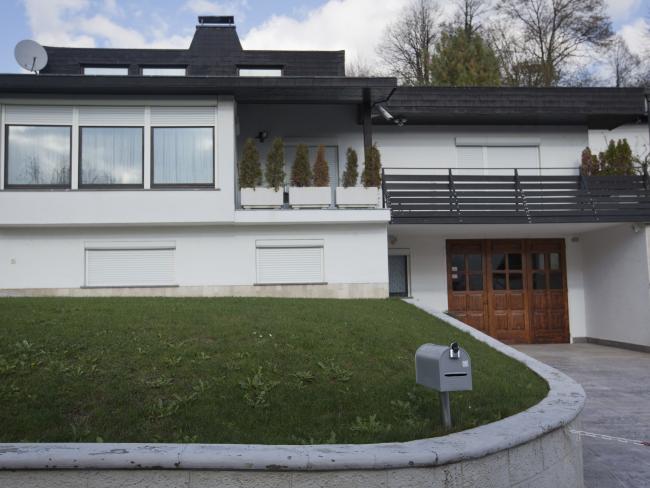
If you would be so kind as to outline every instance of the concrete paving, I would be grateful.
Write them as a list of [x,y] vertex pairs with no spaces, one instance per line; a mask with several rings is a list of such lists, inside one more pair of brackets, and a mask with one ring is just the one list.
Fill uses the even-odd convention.
[[[591,344],[559,344],[555,345],[519,345],[517,349],[564,372],[582,385],[588,395],[582,417],[582,430],[592,433],[650,442],[650,354]],[[641,446],[623,442],[583,436],[585,488],[650,488],[650,446]]]

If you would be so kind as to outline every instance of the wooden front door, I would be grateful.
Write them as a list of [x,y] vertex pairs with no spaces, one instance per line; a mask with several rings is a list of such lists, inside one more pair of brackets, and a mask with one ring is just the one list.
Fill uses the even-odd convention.
[[484,241],[447,241],[447,259],[448,293],[449,311],[460,320],[484,332],[489,333],[487,328],[488,322],[487,293],[485,285],[485,258]]
[[457,318],[502,341],[510,343],[548,342],[569,342],[566,270],[563,239],[545,239],[513,240],[447,240],[447,268],[449,312]]

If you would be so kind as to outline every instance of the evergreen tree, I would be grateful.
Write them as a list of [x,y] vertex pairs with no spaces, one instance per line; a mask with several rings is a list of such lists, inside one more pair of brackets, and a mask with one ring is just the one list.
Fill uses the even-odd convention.
[[436,45],[435,52],[431,60],[432,81],[434,85],[445,86],[498,86],[500,83],[499,62],[492,48],[476,32],[472,33],[461,27],[457,27],[443,33]]
[[254,188],[262,184],[262,172],[259,158],[259,154],[254,141],[252,138],[247,138],[243,146],[242,158],[239,165],[239,184],[240,188]]
[[343,187],[353,187],[356,185],[358,177],[358,159],[357,152],[353,148],[349,147],[346,154],[346,168],[343,174]]
[[375,143],[370,147],[366,148],[366,158],[364,162],[364,169],[362,173],[362,180],[364,187],[379,187],[381,184],[381,162],[380,153]]
[[266,175],[265,173],[267,184],[277,192],[284,183],[285,178],[284,165],[284,146],[282,138],[275,138],[272,143],[271,148],[267,156]]
[[312,172],[309,160],[309,154],[308,147],[303,144],[297,145],[294,162],[292,166],[291,179],[291,185],[295,187],[306,187],[311,185],[312,179]]
[[314,186],[319,187],[325,187],[329,186],[330,179],[329,176],[329,168],[328,163],[325,158],[325,148],[323,145],[319,145],[317,152],[316,159],[314,166],[314,173],[313,180]]

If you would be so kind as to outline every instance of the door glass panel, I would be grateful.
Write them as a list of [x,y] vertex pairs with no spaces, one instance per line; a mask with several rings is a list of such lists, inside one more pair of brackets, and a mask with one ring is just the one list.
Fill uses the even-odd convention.
[[543,253],[533,253],[532,256],[532,268],[536,270],[543,270],[545,267],[545,257]]
[[536,272],[534,273],[533,274],[533,289],[538,290],[542,290],[546,289],[545,274],[546,273],[540,272]]
[[522,290],[523,288],[523,278],[521,273],[510,273],[509,276],[509,289],[512,290]]
[[483,290],[483,275],[481,274],[473,274],[469,275],[469,290],[472,291],[479,291]]
[[518,254],[508,254],[508,265],[510,270],[521,270],[522,268],[522,255],[517,253]]
[[495,270],[505,270],[505,264],[506,260],[505,258],[505,254],[493,254],[492,257],[492,269]]
[[465,291],[466,289],[466,285],[465,274],[463,273],[456,273],[458,274],[453,274],[451,275],[452,279],[452,290],[455,291]]
[[492,278],[493,282],[492,287],[495,290],[505,290],[506,288],[506,278],[505,274],[495,273],[493,273],[493,277]]
[[465,269],[465,256],[463,255],[452,255],[451,260],[452,272],[460,271],[464,271]]
[[554,272],[549,274],[549,288],[552,289],[562,289],[563,285],[562,274],[557,272]]
[[472,272],[482,272],[482,255],[478,254],[472,254],[468,255],[468,263],[469,271]]
[[407,296],[408,292],[407,265],[407,256],[401,255],[389,255],[389,292],[390,296]]
[[559,270],[560,268],[560,257],[559,253],[550,253],[549,255],[549,259],[550,269],[555,270]]

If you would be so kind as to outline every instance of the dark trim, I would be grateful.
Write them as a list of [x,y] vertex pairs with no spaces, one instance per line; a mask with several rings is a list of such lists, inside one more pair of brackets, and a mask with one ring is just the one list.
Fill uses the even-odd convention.
[[[215,126],[150,126],[150,189],[171,189],[186,188],[190,189],[199,188],[214,188],[215,184],[216,171],[215,167],[216,163],[215,155],[216,145],[216,141]],[[155,184],[154,167],[154,133],[155,129],[193,129],[211,129],[212,133],[212,179],[211,183],[197,183],[193,184],[189,183],[165,184]]]
[[[93,190],[102,189],[106,190],[133,189],[144,189],[144,143],[144,126],[85,126],[79,125],[78,128],[78,174],[77,189],[89,189]],[[82,133],[84,128],[100,128],[112,129],[117,128],[124,128],[141,129],[142,156],[141,167],[141,178],[142,182],[139,184],[84,184],[82,180]]]
[[610,347],[618,348],[623,349],[646,353],[650,353],[650,346],[643,345],[617,341],[590,337],[572,337],[572,343],[580,344],[581,343],[587,343]]
[[[5,124],[4,157],[4,189],[18,189],[41,190],[52,190],[56,189],[61,190],[70,190],[72,187],[71,175],[72,177],[72,132],[73,126],[65,124]],[[69,160],[68,169],[69,183],[66,185],[34,185],[12,184],[9,183],[9,131],[10,127],[67,127],[69,130]]]

